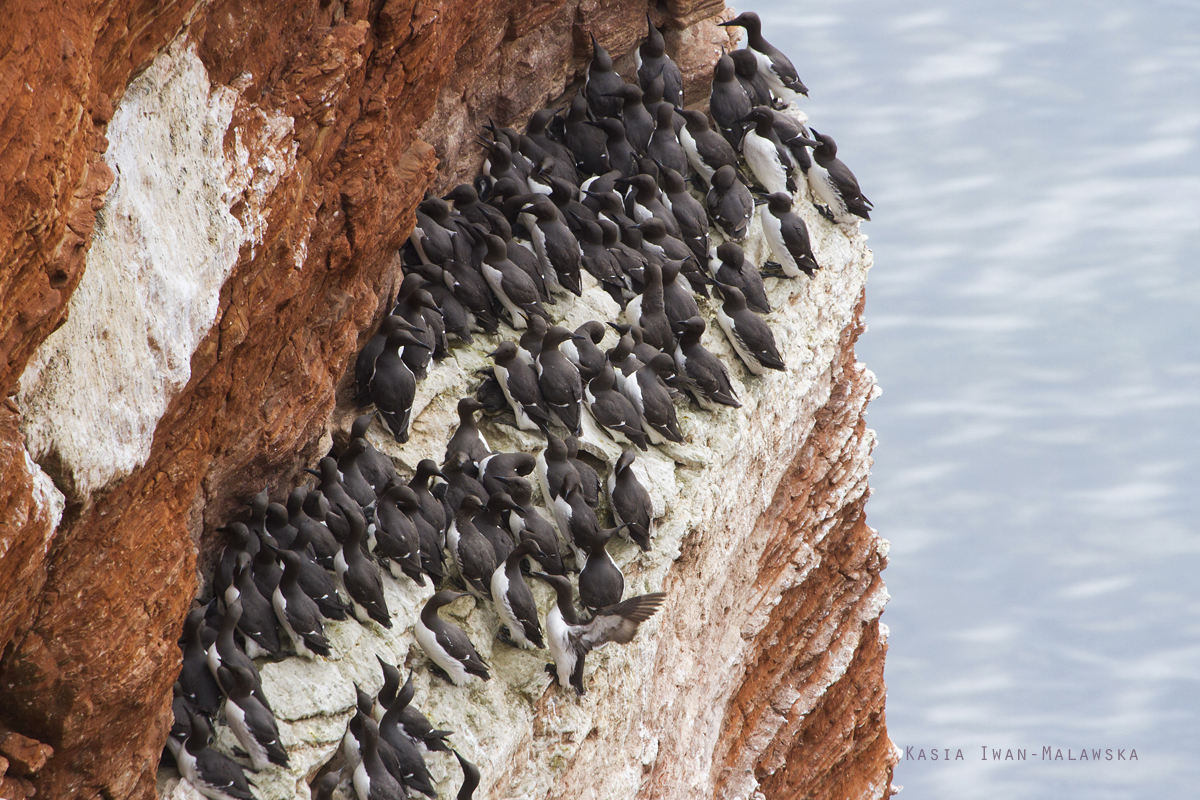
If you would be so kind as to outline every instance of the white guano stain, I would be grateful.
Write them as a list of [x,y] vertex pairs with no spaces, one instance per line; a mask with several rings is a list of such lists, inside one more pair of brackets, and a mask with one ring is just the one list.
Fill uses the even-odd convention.
[[[239,154],[242,164],[227,163],[224,146],[238,94],[230,88],[213,87],[195,50],[176,41],[129,85],[108,126],[106,161],[117,177],[99,213],[83,279],[69,301],[67,322],[44,341],[21,377],[17,399],[28,449],[38,463],[58,462],[54,471],[61,487],[81,499],[129,474],[147,460],[159,419],[190,378],[190,358],[217,318],[220,289],[233,270],[243,243],[261,241],[264,227],[262,204],[294,160],[290,118],[271,118],[263,129],[263,150],[277,149],[251,169],[249,153]],[[245,202],[240,220],[230,212],[237,201]]]

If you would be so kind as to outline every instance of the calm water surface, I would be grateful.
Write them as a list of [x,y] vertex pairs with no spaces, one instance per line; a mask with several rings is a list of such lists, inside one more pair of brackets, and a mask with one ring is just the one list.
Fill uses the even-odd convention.
[[[760,1],[739,4],[764,16],[766,38],[790,53],[812,95],[804,106],[818,130],[832,135],[878,211],[864,227],[876,256],[859,356],[877,375],[885,393],[872,404],[868,421],[878,432],[869,520],[891,543],[887,716],[891,737],[901,747],[963,751],[965,762],[901,761],[895,780],[910,798],[1176,798],[1200,796],[1200,535],[1196,532],[1200,385],[1200,2],[917,2],[829,0],[819,3]],[[1067,749],[1137,749],[1137,762],[1042,762],[1042,746]],[[992,762],[992,749],[1026,749],[1027,762]]]

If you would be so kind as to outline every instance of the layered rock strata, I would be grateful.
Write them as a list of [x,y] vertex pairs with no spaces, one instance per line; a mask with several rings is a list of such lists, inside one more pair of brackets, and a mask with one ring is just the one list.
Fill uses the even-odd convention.
[[[482,119],[514,124],[560,93],[586,64],[590,31],[615,55],[628,53],[645,32],[644,5],[632,4],[311,3],[280,10],[267,3],[176,4],[161,8],[118,2],[105,7],[15,8],[0,25],[7,82],[0,177],[6,203],[0,287],[6,406],[0,412],[3,525],[0,535],[0,611],[0,722],[55,749],[32,780],[42,797],[149,797],[169,720],[170,687],[180,664],[175,638],[197,587],[197,571],[223,543],[212,530],[264,483],[280,494],[328,446],[330,422],[345,423],[348,367],[398,277],[396,255],[423,191],[474,174],[481,156],[468,143]],[[639,460],[667,515],[651,556],[619,552],[632,591],[666,587],[672,599],[633,645],[597,655],[583,703],[546,686],[537,657],[493,646],[499,679],[468,693],[419,682],[418,700],[432,718],[457,730],[463,750],[486,770],[482,796],[731,796],[883,796],[893,763],[882,716],[882,569],[887,549],[862,520],[871,437],[860,421],[872,381],[852,357],[869,254],[861,240],[808,215],[823,273],[774,287],[774,326],[792,371],[760,381],[735,370],[745,407],[739,412],[681,414],[689,443]],[[304,795],[304,770],[325,760],[351,706],[350,679],[375,686],[374,651],[404,661],[410,639],[347,623],[334,629],[339,659],[309,664],[292,659],[262,669],[299,766],[259,781],[272,796]],[[720,5],[669,3],[652,11],[685,69],[689,99],[699,98],[724,32],[712,25]],[[471,388],[481,351],[463,350],[422,384],[415,437],[397,458],[441,454],[455,397]],[[393,611],[412,614],[421,595],[392,583]],[[468,616],[475,641],[493,649],[489,612]],[[495,426],[495,447],[531,449],[534,441]],[[600,293],[567,313],[615,317]],[[735,359],[715,330],[706,339],[729,364]],[[611,460],[612,448],[596,433],[590,445]]]

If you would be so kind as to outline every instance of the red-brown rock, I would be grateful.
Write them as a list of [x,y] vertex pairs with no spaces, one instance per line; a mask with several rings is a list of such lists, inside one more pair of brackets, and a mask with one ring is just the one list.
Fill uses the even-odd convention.
[[13,732],[0,733],[0,751],[8,760],[8,766],[15,775],[31,775],[42,769],[46,762],[53,754],[53,748],[37,741]]

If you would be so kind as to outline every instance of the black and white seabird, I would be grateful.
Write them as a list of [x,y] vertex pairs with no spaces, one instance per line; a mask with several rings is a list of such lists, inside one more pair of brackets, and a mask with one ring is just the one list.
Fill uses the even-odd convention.
[[412,332],[416,328],[401,316],[390,315],[385,317],[375,335],[372,336],[359,352],[356,358],[355,375],[355,400],[357,408],[365,408],[371,401],[369,384],[375,368],[375,361],[383,351],[389,335],[395,330],[402,329]]
[[242,767],[228,757],[208,747],[212,734],[212,730],[206,718],[200,714],[190,714],[191,733],[176,753],[176,759],[181,776],[204,795],[212,800],[255,800]]
[[282,575],[283,570],[275,554],[277,550],[277,542],[265,531],[259,530],[258,535],[260,543],[259,549],[252,562],[252,576],[256,585],[263,597],[271,597]]
[[758,62],[753,52],[747,49],[733,50],[729,55],[734,62],[735,70],[738,79],[751,101],[752,105],[759,106],[772,106],[774,102],[769,85],[759,70]]
[[312,800],[333,800],[333,793],[341,781],[342,770],[338,769],[325,775],[313,785],[312,796]]
[[527,556],[539,561],[545,558],[536,539],[526,539],[512,551],[502,564],[497,567],[491,577],[491,591],[495,610],[507,627],[512,641],[524,649],[542,649],[545,645],[536,605],[532,593],[521,575],[521,563]]
[[662,270],[664,305],[664,311],[674,330],[676,324],[700,313],[698,305],[692,292],[687,285],[679,280],[680,272],[684,262],[677,260],[664,262]]
[[444,479],[444,475],[432,459],[422,459],[418,464],[415,474],[408,484],[416,493],[420,504],[421,514],[440,535],[444,532],[448,524],[448,517],[444,504],[433,495],[430,489],[430,480],[436,477]]
[[637,174],[636,153],[626,137],[624,127],[617,118],[600,117],[602,118],[586,123],[605,133],[605,145],[608,156],[608,163],[612,169],[616,170],[627,177]]
[[343,506],[340,509],[348,524],[348,533],[335,560],[337,573],[351,599],[356,618],[363,624],[367,624],[372,620],[389,629],[392,625],[385,598],[382,581],[378,569],[365,555],[366,523],[364,517],[356,508]]
[[441,198],[427,197],[418,206],[415,212],[416,223],[409,238],[421,261],[425,263],[440,264],[457,256],[454,238],[456,231],[452,224],[447,226],[449,218],[449,208]]
[[179,678],[184,698],[198,710],[210,716],[216,716],[221,702],[221,689],[213,672],[209,666],[203,632],[206,627],[206,607],[202,606],[190,611],[184,622],[182,640],[183,650],[181,672]]
[[550,423],[550,417],[541,394],[537,375],[533,368],[519,358],[516,344],[507,340],[489,355],[494,361],[493,371],[507,401],[514,413],[518,427],[524,430],[539,430],[541,426]]
[[621,114],[621,101],[610,96],[619,91],[624,82],[620,75],[614,71],[612,58],[592,34],[591,39],[593,52],[585,82],[584,90],[589,106],[598,116],[616,118]]
[[[640,223],[636,228],[631,230],[639,232],[643,235],[642,250],[648,254],[654,253],[658,258],[646,259],[655,261],[661,267],[668,261],[690,261],[694,262],[696,257],[691,249],[683,241],[668,234],[661,220],[652,217]],[[642,278],[643,286],[646,279],[643,273]]]
[[620,98],[623,104],[620,118],[624,127],[626,138],[636,153],[645,153],[655,130],[655,120],[643,104],[643,92],[637,84],[623,84],[612,96]]
[[680,68],[666,53],[665,39],[647,14],[647,36],[639,46],[634,56],[637,67],[637,80],[643,88],[656,78],[661,76],[663,83],[663,99],[672,106],[683,107],[683,82]]
[[808,230],[804,220],[792,211],[792,197],[785,193],[774,193],[769,196],[760,213],[765,237],[775,258],[786,276],[796,278],[803,273],[811,277],[820,266],[817,262],[811,246]]
[[580,280],[581,254],[578,240],[564,221],[553,201],[547,198],[539,198],[526,207],[536,221],[530,229],[535,252],[541,264],[547,285],[551,290],[568,292],[581,297],[582,287]]
[[463,224],[464,222],[471,223],[499,236],[506,242],[512,238],[511,226],[500,210],[481,201],[475,188],[468,184],[459,184],[441,199],[454,203],[454,209],[460,215],[459,230],[467,234],[472,226]]
[[703,318],[697,316],[676,325],[678,340],[675,356],[678,373],[688,379],[687,388],[701,407],[709,411],[716,410],[716,403],[736,408],[741,408],[724,364],[700,343],[706,326]]
[[579,181],[579,176],[574,164],[574,157],[570,150],[563,144],[549,135],[548,130],[561,109],[546,108],[539,110],[532,115],[526,129],[526,135],[549,156],[553,158],[553,165],[546,165],[553,174],[576,185]]
[[820,147],[813,148],[813,164],[807,172],[809,184],[815,196],[828,207],[837,223],[853,223],[855,216],[868,220],[873,205],[863,194],[853,173],[837,157],[837,145],[831,136],[819,133],[813,128],[813,137],[821,143]]
[[516,509],[516,505],[505,490],[491,495],[484,508],[477,513],[473,520],[476,528],[492,546],[496,564],[501,564],[515,547],[508,525],[504,518],[505,514]]
[[[565,495],[564,488],[568,475],[573,475],[579,481],[579,475],[574,465],[569,459],[567,446],[564,441],[553,434],[548,433],[546,448],[539,452],[536,458],[536,471],[545,504],[553,511],[558,498]],[[560,524],[560,530],[565,538],[569,540],[570,532],[566,525]]]
[[536,314],[545,318],[547,315],[541,303],[541,298],[536,285],[526,272],[516,265],[508,256],[508,247],[503,239],[493,234],[484,234],[483,238],[487,250],[480,269],[496,297],[509,314],[512,327],[517,330],[524,329],[528,316]]
[[622,452],[609,476],[607,488],[615,520],[619,526],[625,526],[623,533],[645,551],[649,551],[655,530],[655,524],[652,498],[631,467],[637,457],[634,451],[626,449]]
[[408,429],[416,388],[416,377],[402,359],[401,350],[410,347],[423,348],[428,347],[405,330],[396,330],[389,334],[384,350],[376,360],[374,371],[369,382],[370,396],[397,442],[402,443],[408,441]]
[[747,45],[758,61],[760,70],[774,94],[786,102],[794,101],[797,95],[807,96],[808,90],[800,80],[795,68],[787,56],[765,40],[761,34],[761,21],[757,14],[750,12],[744,12],[729,22],[719,23],[722,27],[738,26],[744,28],[748,33]]
[[632,641],[639,625],[648,619],[658,610],[665,598],[665,593],[656,592],[638,596],[601,610],[589,619],[580,618],[575,608],[571,583],[564,577],[535,573],[535,576],[551,584],[555,590],[557,599],[547,616],[547,643],[554,661],[553,667],[547,664],[547,669],[564,688],[570,684],[581,697],[586,692],[583,683],[584,660],[587,653],[611,642],[623,644]]
[[[366,453],[371,444],[364,438],[360,437],[351,439],[346,449],[338,458],[338,468],[342,478],[342,482],[348,494],[361,506],[366,507],[376,500],[376,490],[366,478],[358,465],[358,459]],[[278,514],[282,509],[286,522],[286,508],[274,509],[278,504],[272,503],[268,510],[268,530],[283,547],[290,547],[290,543],[295,533],[294,529],[285,537],[277,528],[280,521]],[[272,519],[272,511],[277,515]]]
[[771,309],[762,275],[758,269],[746,262],[744,251],[736,242],[724,242],[715,249],[715,258],[709,259],[709,273],[716,282],[730,285],[738,288],[746,298],[748,306],[757,313],[763,314],[770,313]]
[[433,798],[437,797],[427,765],[415,741],[401,729],[403,713],[408,704],[396,701],[390,706],[379,721],[378,727],[381,743],[386,742],[393,750],[395,757],[394,767],[395,775],[406,790],[419,792]]
[[686,174],[688,170],[688,158],[675,131],[675,108],[669,103],[664,103],[659,105],[656,111],[656,125],[646,150],[647,155],[660,164],[673,169],[682,174]]
[[447,545],[468,591],[477,598],[490,600],[490,579],[497,566],[495,549],[487,537],[479,530],[474,521],[475,517],[485,505],[476,495],[467,495],[463,499],[447,530]]
[[242,552],[238,556],[233,583],[226,589],[223,598],[227,606],[236,600],[241,600],[243,612],[237,626],[245,638],[247,655],[251,657],[279,655],[282,647],[278,631],[277,619],[270,600],[263,597],[252,577],[250,553]]
[[758,107],[751,110],[740,122],[752,123],[747,129],[741,144],[741,150],[753,175],[768,193],[790,193],[796,190],[795,183],[789,173],[791,155],[774,134],[774,115],[768,107]]
[[270,710],[270,704],[262,690],[261,681],[254,663],[238,645],[234,637],[234,631],[242,613],[241,601],[236,600],[227,606],[216,639],[209,647],[206,654],[206,661],[215,684],[218,679],[218,670],[222,665],[230,667],[241,666],[250,671],[254,677],[254,685],[253,692],[260,702]]
[[717,319],[739,356],[753,374],[762,375],[766,368],[785,372],[786,366],[778,352],[773,333],[767,323],[747,307],[745,295],[736,287],[720,285],[725,301],[717,310]]
[[[498,330],[498,311],[491,290],[482,274],[467,262],[454,259],[443,263],[443,280],[470,315],[468,319],[473,329],[492,334]],[[457,237],[466,241],[465,234]]]
[[307,468],[303,471],[318,477],[318,488],[324,498],[330,503],[330,507],[335,510],[339,507],[350,507],[359,508],[358,504],[346,491],[341,479],[336,460],[329,455],[319,460],[317,470]]
[[738,156],[734,146],[722,135],[712,129],[705,114],[701,111],[682,109],[677,112],[684,118],[685,124],[679,134],[679,140],[693,169],[703,178],[706,183],[710,183],[716,170],[723,166],[729,166],[736,169],[738,162]]
[[710,112],[719,129],[728,142],[736,148],[740,143],[746,126],[742,121],[752,108],[750,99],[737,79],[733,60],[726,54],[722,54],[715,66],[710,99]]
[[624,576],[607,550],[608,542],[616,531],[612,529],[605,529],[600,532],[600,538],[586,550],[586,560],[580,572],[578,581],[580,601],[583,606],[594,613],[598,609],[615,605],[620,602],[624,592]]
[[598,281],[603,289],[619,302],[623,302],[622,291],[626,285],[621,267],[614,256],[605,245],[605,231],[601,224],[613,225],[606,220],[598,221],[579,219],[580,244],[582,253],[581,263],[584,269]]
[[582,380],[589,380],[602,369],[604,362],[604,353],[598,346],[605,336],[606,328],[602,322],[591,320],[579,326],[575,331],[578,338],[566,340],[558,348],[569,361],[575,365],[579,371]]
[[[441,312],[440,320],[445,334],[454,336],[464,343],[471,344],[475,341],[472,332],[478,328],[474,313],[459,297],[455,292],[454,278],[448,276],[446,270],[439,264],[405,266],[406,270],[415,271],[427,279],[426,288]],[[440,360],[446,356],[442,349],[447,343],[439,341],[439,349],[435,350],[434,357]]]
[[644,341],[659,350],[670,350],[674,344],[674,338],[669,320],[665,310],[662,272],[659,266],[649,262],[644,271],[645,283],[643,293],[630,301],[625,310],[626,317],[630,324],[640,330]]
[[679,224],[672,213],[660,199],[658,182],[655,177],[645,174],[638,174],[629,179],[615,181],[618,187],[628,186],[631,190],[625,202],[625,207],[631,220],[641,223],[652,217],[660,220],[669,234],[679,239],[680,233]]
[[442,474],[446,482],[445,488],[441,495],[443,503],[447,511],[447,521],[457,511],[465,495],[473,495],[485,504],[490,495],[477,478],[473,476],[478,474],[478,469],[467,454],[460,451],[452,454],[442,466]]
[[572,435],[563,440],[567,450],[567,457],[580,479],[581,490],[587,504],[594,509],[598,507],[600,497],[601,483],[598,474],[586,461],[580,458],[580,438]]
[[412,326],[411,333],[425,347],[406,347],[401,352],[403,360],[418,380],[424,379],[431,356],[440,346],[444,348],[445,343],[444,328],[438,307],[429,292],[424,289],[426,281],[422,275],[411,273],[405,276],[397,293],[396,301],[390,313],[403,318]]
[[381,742],[378,725],[373,718],[363,716],[358,720],[362,738],[361,759],[354,771],[352,782],[359,800],[406,800],[407,794],[402,783],[387,770],[380,755]]
[[584,394],[589,410],[597,422],[618,442],[629,442],[643,450],[648,449],[645,435],[640,426],[640,416],[628,399],[615,389],[616,378],[612,366],[607,366],[586,385]]
[[536,364],[540,392],[552,419],[574,434],[579,434],[583,393],[582,381],[578,369],[559,349],[560,345],[569,340],[583,339],[578,335],[557,325],[550,328],[543,339],[541,348]]
[[475,413],[485,408],[484,404],[472,397],[465,397],[458,400],[457,409],[459,424],[446,446],[445,461],[454,452],[465,452],[477,464],[492,453],[490,446],[476,424]]
[[709,224],[705,208],[687,189],[687,183],[680,172],[663,166],[660,170],[659,182],[664,198],[664,202],[677,222],[681,238],[697,259],[702,259],[706,256],[709,246]]
[[281,742],[278,726],[273,714],[262,705],[252,693],[254,679],[244,667],[237,666],[229,667],[223,666],[217,671],[227,696],[224,708],[226,721],[237,739],[250,758],[254,770],[263,770],[273,763],[284,767],[288,766],[288,755]]
[[539,317],[534,316],[530,318],[528,327],[521,335],[518,340],[518,356],[525,363],[531,366],[535,366],[537,357],[540,353],[543,339],[549,327],[548,323]]
[[657,355],[641,367],[623,383],[621,391],[632,403],[639,413],[643,428],[650,443],[658,445],[669,441],[679,443],[684,441],[678,422],[674,404],[666,380],[675,374],[676,369],[673,357],[665,352]]
[[333,570],[333,561],[340,546],[325,521],[329,511],[329,504],[320,490],[315,488],[306,491],[303,503],[303,511],[307,519],[297,519],[296,523],[298,530],[307,532],[309,544],[315,553],[318,563],[329,570]]
[[400,707],[399,720],[405,731],[412,739],[430,751],[450,752],[450,748],[445,740],[454,733],[447,730],[437,730],[423,714],[411,704],[415,694],[411,668],[407,679],[401,687],[399,670],[377,655],[384,677],[384,684],[376,697],[372,712],[373,717],[382,720],[385,713],[396,706]]
[[748,189],[740,181],[734,168],[727,165],[719,168],[714,174],[711,181],[711,187],[706,197],[706,206],[709,214],[713,221],[726,236],[736,241],[741,241],[745,239],[754,209],[754,201]]
[[574,156],[576,166],[580,172],[590,175],[601,175],[611,169],[606,142],[607,134],[600,129],[591,125],[588,113],[588,102],[582,88],[571,101],[566,121],[564,135],[564,143]]
[[581,567],[586,558],[587,549],[601,538],[601,527],[595,512],[582,493],[577,471],[567,474],[558,497],[553,501],[552,512],[563,536],[570,546],[575,555],[577,565]]
[[508,477],[501,479],[507,487],[507,492],[518,507],[509,514],[509,528],[514,537],[522,537],[537,541],[542,554],[535,559],[543,571],[552,574],[564,574],[565,570],[559,546],[558,536],[555,526],[542,515],[532,503],[532,484],[526,479],[519,477]]
[[[383,488],[395,474],[395,469],[391,459],[379,452],[365,437],[374,416],[371,412],[358,416],[351,427],[350,436],[351,441],[362,440],[366,443],[361,452],[353,456],[353,460],[362,476],[377,494],[382,492]],[[288,509],[290,514],[294,513],[290,495]],[[341,459],[339,459],[339,469],[344,473]],[[298,524],[293,520],[292,525]]]
[[480,476],[479,480],[490,498],[498,493],[509,491],[505,482],[507,478],[529,475],[536,467],[536,458],[532,454],[521,452],[512,453],[498,453],[490,455],[480,463]]
[[[310,546],[312,531],[319,527],[310,520],[301,527],[289,548],[299,559],[300,574],[298,580],[302,592],[313,600],[324,619],[341,620],[346,619],[351,610],[337,593],[337,583],[332,575],[310,557]],[[325,528],[325,533],[329,534],[329,529]]]
[[439,617],[437,610],[466,594],[447,590],[436,593],[426,602],[414,627],[414,633],[418,643],[434,663],[444,671],[455,685],[465,685],[475,677],[485,681],[490,679],[487,665],[478,654],[463,630]]
[[292,642],[297,653],[311,659],[317,655],[330,656],[329,640],[324,635],[321,612],[316,603],[299,588],[299,577],[301,566],[301,556],[289,550],[282,550],[280,554],[285,564],[283,575],[272,596],[273,606],[283,628]]
[[393,577],[400,579],[401,573],[420,586],[425,586],[423,574],[421,551],[421,537],[413,513],[419,516],[419,501],[415,492],[408,486],[397,481],[390,484],[379,499],[374,511],[376,545],[374,555],[386,560]]

